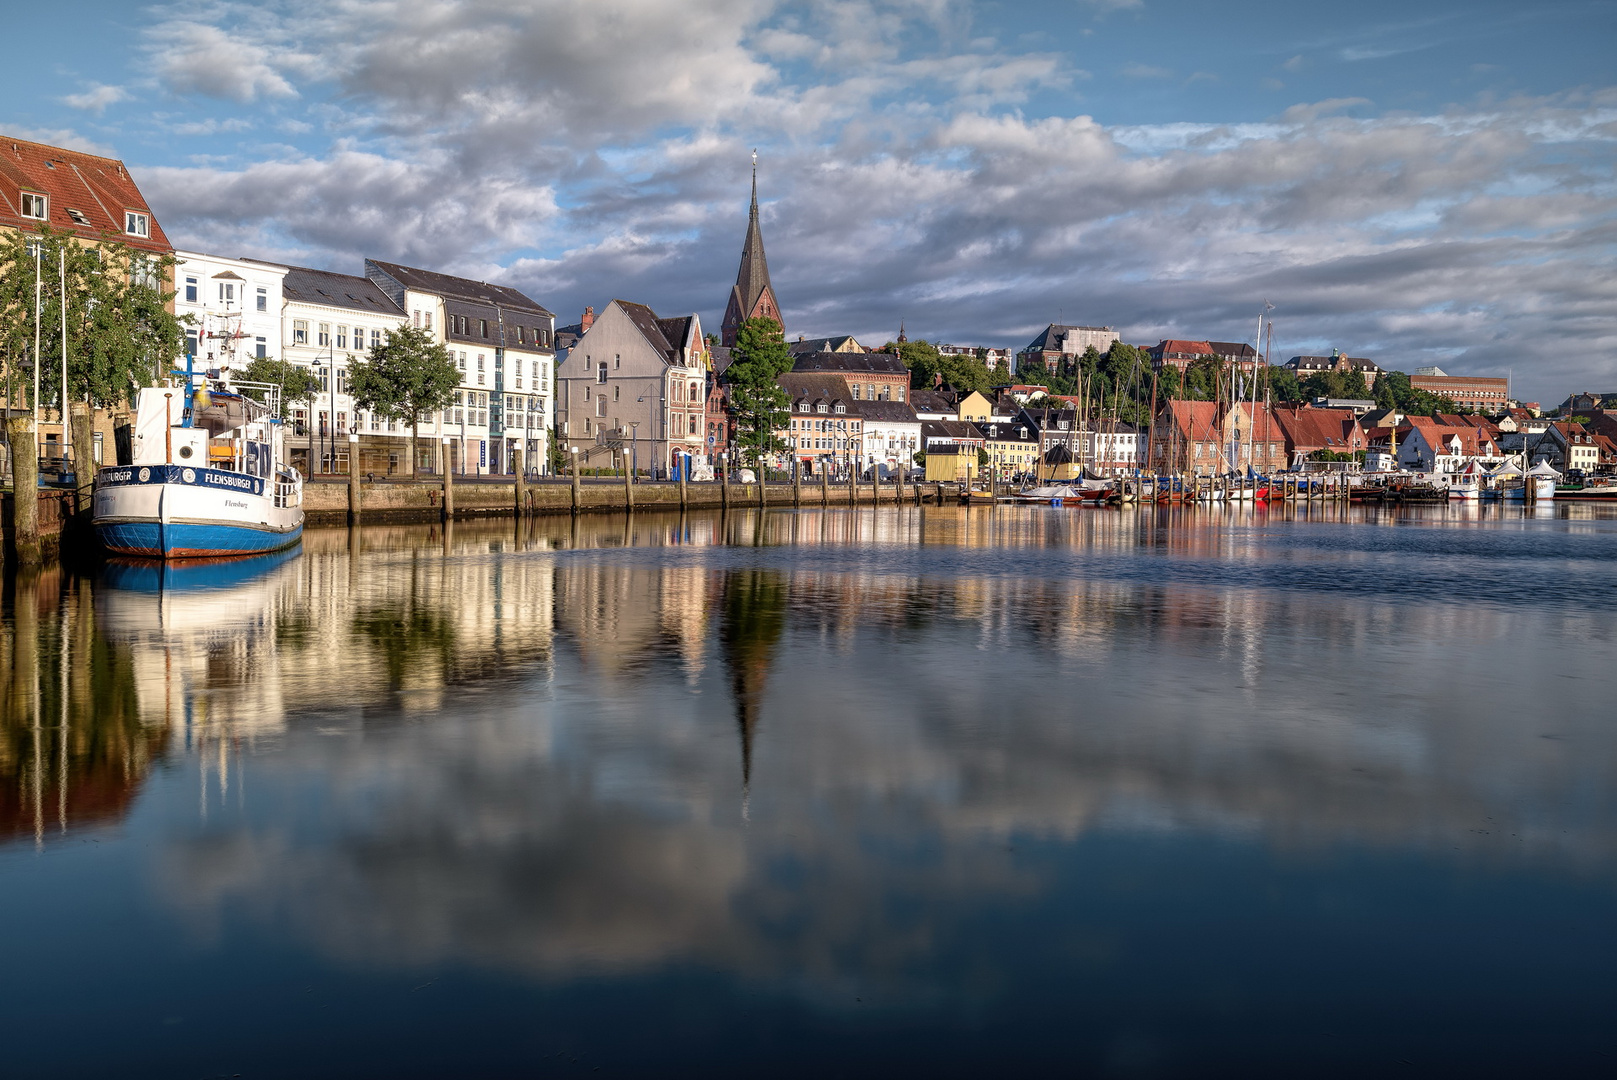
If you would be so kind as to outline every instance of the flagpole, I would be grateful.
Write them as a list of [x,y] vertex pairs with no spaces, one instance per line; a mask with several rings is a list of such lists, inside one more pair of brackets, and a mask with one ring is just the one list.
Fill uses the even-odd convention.
[[61,391],[61,403],[60,412],[63,435],[63,469],[73,449],[68,418],[68,303],[65,272],[65,244],[59,251],[59,259],[62,305],[61,322],[62,336]]
[[42,296],[42,240],[35,243],[36,279],[35,333],[33,363],[33,405],[35,424],[36,446],[35,451],[36,463],[39,456],[39,444],[42,438],[40,415],[40,391]]

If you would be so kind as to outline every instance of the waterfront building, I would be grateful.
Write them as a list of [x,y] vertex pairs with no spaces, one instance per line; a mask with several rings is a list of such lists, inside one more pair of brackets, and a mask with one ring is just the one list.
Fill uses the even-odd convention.
[[622,450],[636,469],[670,470],[677,455],[707,456],[709,449],[712,387],[708,379],[710,358],[697,314],[662,318],[646,305],[614,299],[595,317],[558,364],[558,421],[569,444],[584,449],[586,459],[593,453]]
[[785,428],[775,433],[786,443],[788,453],[814,475],[828,468],[834,471],[864,459],[864,424],[847,381],[842,375],[829,372],[793,372],[780,376],[778,384],[787,396],[789,416]]
[[925,465],[925,480],[929,482],[963,482],[968,484],[979,474],[981,448],[980,439],[973,443],[959,443],[944,441],[932,444],[926,452]]
[[1064,360],[1069,363],[1092,346],[1103,355],[1121,337],[1113,327],[1057,324],[1047,324],[1045,329],[1017,354],[1019,365],[1038,361],[1048,370],[1054,372]]
[[1223,360],[1237,370],[1252,373],[1256,371],[1258,364],[1258,355],[1256,349],[1251,345],[1239,342],[1229,342],[1208,340],[1206,344],[1213,355]]
[[922,448],[930,457],[935,447],[951,445],[981,449],[985,446],[985,436],[977,425],[955,419],[921,420],[921,436]]
[[911,373],[900,356],[891,353],[845,352],[817,352],[795,355],[793,373],[832,373],[844,377],[854,401],[906,401],[910,393]]
[[1504,378],[1453,376],[1436,367],[1422,367],[1409,377],[1412,388],[1452,399],[1456,406],[1490,412],[1496,412],[1509,406],[1509,380]]
[[943,343],[936,346],[940,355],[953,356],[965,356],[977,358],[990,368],[1003,364],[1009,368],[1015,359],[1013,349],[950,344]]
[[1447,418],[1408,416],[1397,430],[1396,456],[1400,467],[1409,471],[1446,475],[1455,473],[1465,464],[1475,459],[1497,461],[1504,457],[1505,451],[1488,432],[1468,424],[1447,422],[1460,419],[1456,416]]
[[976,424],[983,437],[983,448],[988,454],[991,468],[999,479],[1004,480],[1016,475],[1036,473],[1040,452],[1040,436],[1026,424],[997,419]]
[[752,176],[752,193],[748,224],[736,281],[731,290],[721,328],[721,345],[732,348],[736,343],[736,335],[741,324],[754,317],[767,317],[784,326],[783,319],[771,282],[761,232],[757,194],[757,168],[755,155]]
[[[13,137],[0,136],[0,232],[37,233],[47,226],[55,233],[68,235],[87,246],[99,246],[107,237],[116,239],[138,254],[160,257],[172,253],[173,247],[133,178],[120,160]],[[41,410],[36,435],[43,457],[60,458],[63,432],[59,416]],[[101,464],[103,448],[112,445],[113,417],[99,408],[91,419],[96,433],[91,460]],[[42,377],[41,394],[44,404],[56,401],[55,383]],[[7,412],[14,407],[26,409],[29,400],[21,393],[15,402],[5,399],[4,387],[0,391]],[[0,465],[9,470],[9,448],[0,444]],[[51,267],[45,267],[46,290],[50,290]]]
[[914,455],[921,447],[921,422],[910,403],[891,400],[865,401],[856,402],[856,410],[862,423],[864,466],[881,465],[890,469],[914,466]]
[[1079,434],[1079,460],[1093,470],[1107,476],[1121,476],[1134,475],[1143,465],[1140,452],[1142,440],[1138,429],[1132,424],[1103,417],[1085,421]]
[[[384,475],[408,475],[407,450],[409,431],[405,424],[380,419],[373,414],[357,416],[348,389],[348,367],[407,321],[404,310],[367,278],[302,267],[255,263],[263,274],[278,274],[281,300],[276,310],[281,358],[310,370],[322,387],[312,400],[288,402],[290,429],[286,443],[290,462],[306,475],[347,472],[350,432],[361,435],[361,469]],[[423,426],[417,447],[418,463],[429,469],[438,468],[431,435],[439,432],[437,416]]]
[[198,369],[230,369],[237,377],[256,358],[282,358],[282,284],[288,272],[287,266],[178,250],[172,276],[175,314],[192,319],[186,330],[186,351]]
[[1273,413],[1284,439],[1286,455],[1291,467],[1295,468],[1316,453],[1355,454],[1368,448],[1368,439],[1354,409],[1310,408],[1294,404],[1274,408]]
[[549,430],[553,414],[554,314],[514,288],[371,259],[365,260],[366,277],[405,313],[410,325],[427,331],[450,352],[462,376],[453,403],[441,419],[440,437],[449,437],[450,467],[461,473],[511,474],[520,449],[526,471],[546,470]]
[[1286,468],[1288,463],[1283,430],[1270,406],[1241,401],[1233,409],[1224,403],[1175,399],[1162,403],[1154,423],[1148,455],[1149,467],[1161,474],[1189,474],[1212,476],[1230,472],[1243,472],[1249,467],[1263,473]]

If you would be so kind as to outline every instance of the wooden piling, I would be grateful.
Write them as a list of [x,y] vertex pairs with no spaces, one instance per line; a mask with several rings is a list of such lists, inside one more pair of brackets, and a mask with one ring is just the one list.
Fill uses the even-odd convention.
[[623,468],[625,508],[626,513],[632,513],[634,508],[633,485],[633,477],[628,455],[625,451],[622,458]]
[[514,460],[515,470],[514,475],[515,513],[519,518],[527,512],[528,492],[527,480],[525,470],[525,452],[523,448],[519,447],[514,450]]
[[360,484],[359,438],[357,434],[349,434],[348,512],[347,519],[349,527],[359,526],[361,519],[362,496]]
[[800,508],[802,503],[801,476],[802,461],[794,456],[793,469],[793,505]]
[[825,468],[823,458],[820,462],[820,473],[822,493],[822,507],[828,507],[829,503],[829,471]]
[[576,447],[570,447],[571,469],[571,511],[575,519],[580,512],[581,502],[580,479],[578,461],[578,451]]
[[5,423],[12,462],[14,520],[12,556],[18,569],[32,570],[42,566],[42,550],[39,533],[38,514],[38,448],[33,415],[9,417]]
[[[453,492],[453,472],[449,452],[450,438],[445,438],[442,443],[443,489],[442,519],[446,522],[451,521],[454,515]],[[448,541],[446,532],[446,546]]]
[[690,455],[685,455],[680,463],[678,484],[679,488],[679,504],[682,512],[688,508],[688,478]]

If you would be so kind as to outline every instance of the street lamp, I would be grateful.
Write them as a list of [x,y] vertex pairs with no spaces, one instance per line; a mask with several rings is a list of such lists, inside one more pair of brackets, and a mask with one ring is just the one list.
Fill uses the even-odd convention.
[[637,461],[637,429],[640,421],[630,421],[627,426],[631,427],[631,477],[635,477],[638,468]]

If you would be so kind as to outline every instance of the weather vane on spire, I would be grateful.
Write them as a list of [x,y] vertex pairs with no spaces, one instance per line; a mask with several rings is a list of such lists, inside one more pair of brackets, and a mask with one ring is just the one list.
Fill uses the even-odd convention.
[[755,168],[758,160],[758,155],[755,147],[752,151],[752,163]]

